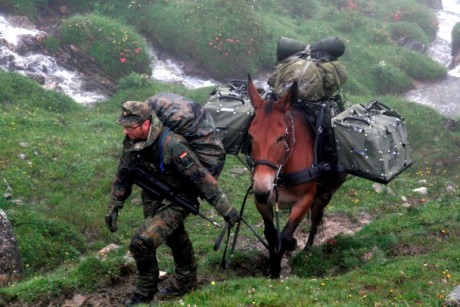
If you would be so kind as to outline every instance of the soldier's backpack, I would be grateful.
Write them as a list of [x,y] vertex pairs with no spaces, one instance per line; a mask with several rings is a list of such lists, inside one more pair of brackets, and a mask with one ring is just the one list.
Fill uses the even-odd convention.
[[222,142],[225,149],[226,153],[236,155],[240,152],[246,139],[247,133],[254,111],[247,93],[247,81],[233,80],[227,84],[219,85],[212,91],[204,107],[211,115],[214,120],[218,135]]
[[220,174],[224,165],[226,154],[224,148],[216,130],[213,119],[203,106],[185,97],[171,93],[159,93],[149,98],[145,101],[155,113],[165,126],[170,127],[174,132],[183,136],[188,142],[191,148],[196,154],[200,161],[210,172],[213,176],[218,177]]
[[297,81],[299,88],[299,97],[306,102],[317,102],[331,97],[338,93],[340,86],[346,82],[347,78],[347,74],[344,65],[337,59],[345,53],[345,46],[342,40],[336,37],[329,37],[315,42],[309,46],[295,40],[284,37],[281,37],[278,43],[277,50],[277,64],[274,72],[269,78],[268,83],[277,95],[281,96],[289,90],[294,81]]
[[407,137],[407,133],[405,120],[402,116],[379,101],[372,101],[365,105],[359,104],[353,105],[343,112],[332,118],[332,126],[335,139],[337,155],[337,162],[339,167],[343,167],[347,173],[355,175],[378,182],[386,184],[411,165],[410,149]]
[[303,53],[299,54],[301,55],[296,54],[282,61],[276,65],[275,71],[270,78],[269,83],[273,88],[275,93],[280,96],[286,93],[294,82],[297,81],[299,88],[299,98],[307,102],[317,102],[328,98],[337,93],[340,88],[347,80],[347,74],[344,65],[339,61],[319,61],[310,58]]

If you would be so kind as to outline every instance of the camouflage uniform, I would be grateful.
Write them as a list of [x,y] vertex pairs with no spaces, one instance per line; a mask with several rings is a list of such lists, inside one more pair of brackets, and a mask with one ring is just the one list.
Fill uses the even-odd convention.
[[[219,186],[214,176],[202,165],[184,137],[168,130],[153,112],[147,115],[151,122],[149,135],[146,141],[133,142],[126,137],[123,146],[123,151],[119,164],[117,174],[112,186],[111,200],[109,206],[109,215],[115,208],[116,212],[123,207],[123,203],[131,194],[132,183],[127,173],[128,167],[137,167],[147,172],[173,189],[178,195],[194,204],[198,205],[197,197],[201,197],[207,200],[228,221],[229,214],[237,211],[231,205]],[[197,279],[196,274],[197,268],[191,243],[183,223],[189,212],[185,209],[169,201],[152,198],[148,192],[142,191],[142,198],[146,220],[133,237],[129,247],[132,254],[135,259],[138,271],[138,279],[135,291],[140,296],[150,298],[157,292],[158,267],[156,256],[156,250],[164,241],[171,248],[175,264],[176,286],[179,291],[185,293],[196,287]],[[127,102],[123,105],[124,110],[120,119],[121,124],[130,124],[123,119],[135,113],[147,112],[144,104],[137,102]]]

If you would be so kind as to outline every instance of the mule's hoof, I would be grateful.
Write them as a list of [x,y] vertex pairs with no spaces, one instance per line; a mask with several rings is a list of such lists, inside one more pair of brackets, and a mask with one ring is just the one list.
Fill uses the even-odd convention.
[[284,242],[286,250],[287,251],[294,251],[296,249],[297,245],[297,240],[294,238],[290,239],[292,240],[286,241]]

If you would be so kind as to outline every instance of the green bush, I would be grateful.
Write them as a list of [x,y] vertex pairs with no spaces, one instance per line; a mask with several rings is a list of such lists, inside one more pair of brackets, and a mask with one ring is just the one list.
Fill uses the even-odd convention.
[[403,41],[403,42],[408,41],[418,41],[425,45],[429,45],[429,39],[427,35],[420,26],[414,23],[404,22],[397,22],[393,23],[389,23],[387,26],[389,32],[390,32],[392,40],[396,42]]
[[193,59],[195,65],[209,72],[216,78],[224,78],[230,76],[236,78],[244,76],[248,73],[255,73],[263,64],[259,56],[265,37],[266,29],[262,28],[258,15],[244,0],[229,1],[223,0],[206,0],[198,2],[188,2],[177,5],[173,2],[154,4],[148,7],[148,19],[143,21],[140,27],[148,32],[159,44],[164,49],[169,50],[185,59]]
[[97,15],[89,15],[85,16],[77,16],[67,19],[60,28],[63,42],[69,44],[73,44],[77,45],[96,59],[104,70],[104,71],[117,80],[133,72],[150,75],[151,71],[150,62],[147,51],[147,44],[144,38],[142,37],[131,28],[127,26],[105,17]]
[[379,94],[398,94],[404,91],[409,89],[411,84],[411,80],[406,76],[402,70],[389,63],[387,63],[383,60],[380,62],[371,69],[374,83],[375,87],[375,92]]
[[422,81],[434,80],[444,78],[447,74],[447,68],[430,58],[418,53],[402,49],[402,56],[401,67],[407,75],[414,79]]
[[60,45],[60,40],[53,36],[47,36],[45,40],[44,39],[44,44],[46,48],[49,52],[54,53],[58,52],[61,46]]
[[456,54],[460,49],[460,22],[459,22],[457,23],[456,23],[452,31],[452,55]]
[[126,90],[132,88],[142,88],[150,86],[152,83],[152,81],[147,74],[139,74],[134,72],[125,77],[121,78],[118,84],[118,89],[121,90]]

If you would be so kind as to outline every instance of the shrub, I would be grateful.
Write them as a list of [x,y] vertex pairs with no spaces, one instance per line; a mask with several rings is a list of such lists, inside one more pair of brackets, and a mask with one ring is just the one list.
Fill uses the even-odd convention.
[[391,35],[392,40],[397,42],[402,41],[404,42],[409,41],[418,41],[425,45],[429,45],[429,39],[425,32],[420,27],[420,26],[414,23],[404,22],[398,22],[394,23],[389,23],[387,27]]
[[147,74],[140,74],[133,72],[132,73],[125,77],[121,78],[118,84],[118,89],[123,90],[129,89],[132,88],[142,88],[150,86],[153,83]]
[[89,15],[85,16],[77,16],[70,18],[63,23],[61,27],[62,42],[77,45],[96,59],[104,70],[104,71],[117,80],[133,72],[150,75],[151,73],[150,61],[147,52],[147,44],[144,38],[143,38],[131,28],[108,18],[97,15]]
[[398,68],[393,65],[382,60],[376,65],[372,69],[372,76],[374,81],[375,89],[376,93],[381,94],[398,94],[404,91],[409,89],[411,84],[411,80]]
[[417,80],[423,81],[440,79],[447,75],[447,68],[432,59],[425,56],[416,52],[409,51],[407,50],[403,50],[402,55],[401,67],[405,72],[409,76]]
[[47,50],[51,52],[51,53],[55,53],[59,50],[61,46],[60,45],[59,39],[53,36],[47,36],[45,40],[44,39],[44,44]]
[[[262,66],[259,56],[261,47],[264,43],[266,30],[262,27],[257,13],[243,0],[232,1],[220,0],[181,3],[181,6],[170,2],[154,4],[148,7],[150,17],[140,27],[147,30],[157,41],[162,48],[173,52],[186,59],[193,59],[196,66],[201,67],[205,70],[211,72],[215,78],[223,78],[231,76],[235,78],[245,76],[247,72],[254,73]],[[161,35],[154,35],[161,32]]]
[[452,55],[458,54],[457,53],[459,50],[460,52],[460,22],[459,22],[457,23],[456,23],[452,31]]

